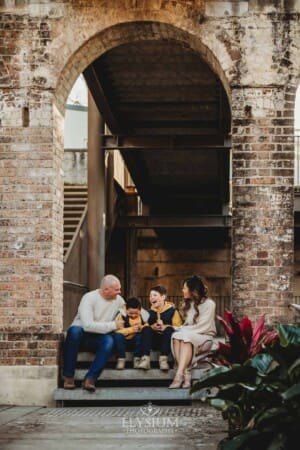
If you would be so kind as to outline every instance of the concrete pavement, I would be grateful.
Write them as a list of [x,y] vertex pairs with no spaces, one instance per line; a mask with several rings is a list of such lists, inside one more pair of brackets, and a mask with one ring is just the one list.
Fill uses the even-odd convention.
[[217,444],[226,433],[226,423],[217,411],[203,404],[188,406],[160,406],[150,403],[140,406],[117,406],[52,408],[5,406],[0,407],[0,450],[80,450],[84,448],[91,450],[105,449],[132,450],[139,449],[174,450],[193,449],[216,450]]

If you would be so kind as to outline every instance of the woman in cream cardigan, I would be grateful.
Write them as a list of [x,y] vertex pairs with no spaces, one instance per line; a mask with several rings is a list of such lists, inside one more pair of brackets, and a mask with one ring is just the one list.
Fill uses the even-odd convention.
[[191,377],[190,368],[197,365],[198,361],[204,358],[211,349],[213,342],[213,338],[216,334],[215,317],[215,310],[216,306],[214,301],[208,297],[207,289],[200,277],[196,276],[192,276],[185,279],[182,290],[183,294],[183,306],[181,311],[184,319],[184,324],[180,327],[172,334],[171,347],[177,367],[177,371],[174,379],[169,388],[190,388],[191,384]]

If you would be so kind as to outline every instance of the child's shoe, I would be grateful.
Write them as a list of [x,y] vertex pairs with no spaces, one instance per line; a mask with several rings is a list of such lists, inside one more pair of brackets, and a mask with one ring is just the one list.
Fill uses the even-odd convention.
[[141,357],[141,360],[138,366],[139,369],[148,370],[150,369],[150,356],[146,355],[145,355]]
[[168,357],[164,355],[160,355],[159,358],[159,367],[161,371],[167,371],[169,370]]
[[118,358],[117,360],[116,369],[119,370],[123,370],[125,368],[125,364],[126,360],[125,358]]
[[139,366],[141,359],[140,357],[134,357],[133,360],[133,367],[134,369],[138,369],[139,367]]

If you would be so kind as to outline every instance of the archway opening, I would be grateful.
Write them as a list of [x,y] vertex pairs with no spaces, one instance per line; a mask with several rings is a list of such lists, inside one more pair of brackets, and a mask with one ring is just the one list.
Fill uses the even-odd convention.
[[114,160],[120,154],[128,172],[127,181],[123,186],[118,182],[123,198],[112,221],[114,225],[108,234],[105,266],[106,272],[114,272],[121,278],[125,296],[134,294],[145,298],[151,286],[158,284],[166,285],[172,299],[177,302],[181,297],[181,282],[185,276],[195,273],[203,275],[208,283],[212,297],[218,298],[219,312],[224,309],[224,300],[229,302],[231,289],[230,268],[230,187],[229,172],[230,132],[231,118],[228,98],[220,78],[195,49],[180,39],[148,39],[127,41],[114,46],[94,60],[83,72],[89,89],[106,125],[101,149]]

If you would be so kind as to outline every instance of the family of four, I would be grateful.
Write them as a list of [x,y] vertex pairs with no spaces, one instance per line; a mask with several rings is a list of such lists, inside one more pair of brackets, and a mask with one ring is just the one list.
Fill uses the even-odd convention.
[[113,275],[107,275],[101,280],[100,288],[84,295],[79,305],[78,312],[72,324],[68,329],[65,343],[63,376],[65,389],[75,389],[74,376],[78,352],[87,351],[95,353],[95,357],[86,374],[83,383],[83,388],[89,391],[94,391],[96,382],[113,351],[117,354],[117,370],[123,370],[126,362],[125,351],[133,351],[134,356],[133,363],[133,368],[146,370],[150,369],[150,350],[156,350],[160,351],[159,366],[161,370],[165,371],[169,370],[168,356],[172,353],[177,370],[176,374],[169,388],[191,388],[191,368],[196,366],[198,362],[206,356],[212,348],[213,338],[216,334],[215,319],[215,302],[208,297],[207,289],[200,277],[192,276],[185,279],[183,283],[183,302],[180,311],[171,303],[167,301],[167,290],[162,286],[156,286],[150,289],[150,302],[151,306],[148,311],[143,308],[139,298],[131,297],[125,302],[121,295],[121,285],[119,279]]

